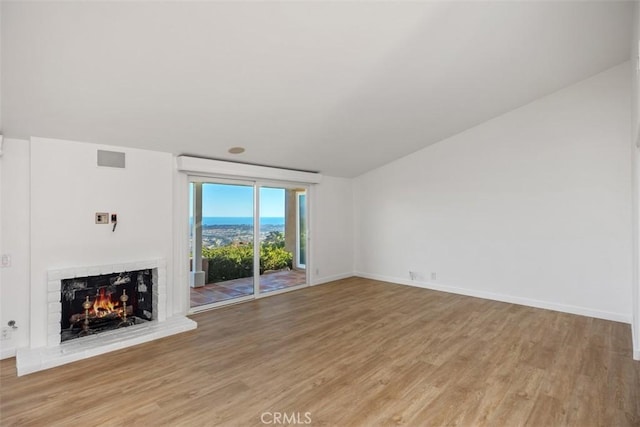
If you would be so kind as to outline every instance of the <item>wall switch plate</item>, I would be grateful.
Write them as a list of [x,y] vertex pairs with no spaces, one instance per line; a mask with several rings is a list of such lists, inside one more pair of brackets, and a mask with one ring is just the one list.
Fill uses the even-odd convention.
[[2,254],[0,263],[0,267],[5,268],[11,267],[11,256],[8,254]]
[[108,224],[109,222],[109,213],[96,213],[95,216],[95,223],[98,224]]
[[9,327],[2,327],[0,335],[0,340],[5,341],[5,340],[9,340],[11,337],[11,328]]

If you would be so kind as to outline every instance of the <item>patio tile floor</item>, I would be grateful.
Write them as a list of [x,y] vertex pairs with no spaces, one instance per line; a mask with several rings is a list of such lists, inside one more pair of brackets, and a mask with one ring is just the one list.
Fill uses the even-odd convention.
[[[237,279],[216,283],[208,284],[204,286],[190,289],[191,308],[254,294],[253,293],[253,277],[246,278]],[[306,274],[304,270],[282,270],[263,274],[260,278],[260,289],[263,293],[300,285],[306,284]]]

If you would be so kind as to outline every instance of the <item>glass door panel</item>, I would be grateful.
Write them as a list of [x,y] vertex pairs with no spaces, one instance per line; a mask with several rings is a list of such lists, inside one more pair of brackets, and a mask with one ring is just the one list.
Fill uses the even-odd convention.
[[190,259],[191,309],[224,302],[253,297],[254,291],[254,247],[255,243],[254,222],[254,184],[233,184],[218,182],[190,182]]
[[307,243],[307,220],[306,191],[300,191],[296,193],[297,199],[297,230],[296,253],[296,264],[298,268],[304,269],[306,268],[307,250],[306,251]]
[[278,187],[259,187],[259,213],[260,266],[259,288],[260,294],[307,284],[305,264],[298,263],[301,239],[305,240],[302,247],[304,255],[306,246],[306,221],[299,222],[298,195],[305,189],[293,189]]

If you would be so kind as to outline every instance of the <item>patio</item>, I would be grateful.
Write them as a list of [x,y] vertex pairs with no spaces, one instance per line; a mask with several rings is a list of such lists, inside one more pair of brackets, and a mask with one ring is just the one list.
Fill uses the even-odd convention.
[[[253,276],[216,283],[208,284],[202,287],[190,288],[190,294],[191,308],[202,306],[241,297],[248,296],[253,294]],[[306,283],[306,274],[305,270],[281,270],[267,273],[260,276],[260,292],[265,293],[278,290],[301,285]]]

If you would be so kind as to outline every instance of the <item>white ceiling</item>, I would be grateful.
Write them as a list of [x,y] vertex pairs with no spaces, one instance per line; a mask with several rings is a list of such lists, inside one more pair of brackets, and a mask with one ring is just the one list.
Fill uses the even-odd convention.
[[[322,172],[329,175],[353,177],[630,59],[632,2],[272,2],[91,2],[3,2],[2,7],[2,131],[8,137],[41,136],[134,147]],[[226,153],[231,146],[246,146],[246,153],[236,156]]]

